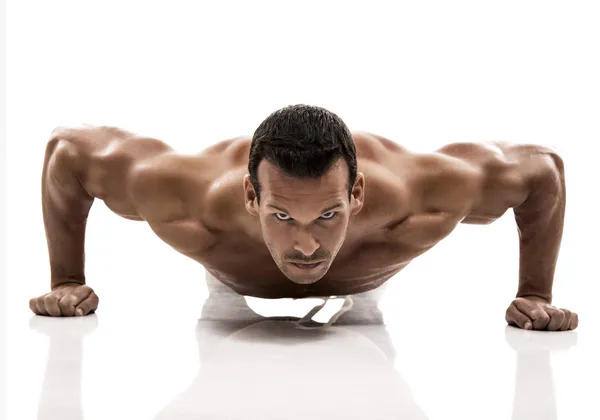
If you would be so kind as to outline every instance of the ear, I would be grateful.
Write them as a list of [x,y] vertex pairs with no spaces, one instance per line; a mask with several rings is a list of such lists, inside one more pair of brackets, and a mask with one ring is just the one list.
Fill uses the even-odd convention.
[[256,193],[250,179],[251,179],[249,174],[244,175],[243,183],[245,206],[248,212],[256,217],[258,214],[258,205],[257,200]]
[[363,172],[358,172],[353,188],[351,195],[351,214],[354,215],[361,211],[364,204],[364,198],[365,178]]

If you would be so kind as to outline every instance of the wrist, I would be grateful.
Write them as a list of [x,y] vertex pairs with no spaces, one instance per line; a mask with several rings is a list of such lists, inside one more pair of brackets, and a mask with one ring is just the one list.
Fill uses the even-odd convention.
[[68,285],[74,286],[78,286],[85,285],[86,283],[84,279],[62,278],[60,279],[52,279],[51,284],[51,290],[53,291],[61,287]]
[[533,294],[529,293],[527,294],[517,294],[516,298],[523,298],[536,301],[543,303],[551,304],[552,301],[551,296],[538,294]]

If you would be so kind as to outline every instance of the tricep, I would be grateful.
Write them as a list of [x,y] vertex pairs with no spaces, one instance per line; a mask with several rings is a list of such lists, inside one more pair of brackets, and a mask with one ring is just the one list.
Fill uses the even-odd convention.
[[529,144],[511,144],[504,142],[495,142],[491,143],[458,143],[447,145],[436,152],[457,158],[473,167],[478,175],[477,186],[471,209],[462,223],[483,224],[490,223],[499,218],[509,209],[517,207],[523,203],[536,185],[536,180],[554,178],[558,179],[557,174],[563,170],[562,161],[556,152],[546,147]]
[[62,128],[54,130],[47,147],[48,170],[51,176],[46,178],[50,180],[57,177],[65,178],[74,176],[90,197],[101,199],[112,211],[128,219],[141,220],[131,196],[131,186],[134,181],[135,169],[144,162],[165,154],[172,150],[168,145],[157,139],[143,137],[112,127],[85,127],[83,128]]
[[141,137],[115,128],[100,127],[96,128],[55,130],[46,152],[56,164],[49,170],[62,172],[67,177],[80,184],[90,197],[101,199],[115,213],[128,219],[146,221],[157,235],[179,251],[190,254],[209,247],[214,241],[214,236],[203,221],[204,199],[210,181],[208,158],[178,154],[164,142],[153,138]]

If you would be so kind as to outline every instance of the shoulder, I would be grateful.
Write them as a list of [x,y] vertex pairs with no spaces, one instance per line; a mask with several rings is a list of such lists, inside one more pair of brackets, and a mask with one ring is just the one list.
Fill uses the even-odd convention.
[[155,155],[149,158],[137,161],[131,171],[129,186],[129,194],[140,214],[147,221],[169,221],[189,217],[196,199],[204,195],[208,185],[209,179],[204,159],[195,158],[177,153],[169,152]]
[[406,152],[405,148],[396,142],[384,136],[370,132],[361,130],[355,130],[351,132],[356,148],[357,158],[360,158],[379,161],[392,153],[399,153]]
[[[374,164],[383,175],[377,178],[390,178],[396,189],[405,190],[404,199],[408,201],[412,212],[444,211],[462,213],[468,206],[468,202],[475,194],[483,180],[481,166],[470,160],[475,156],[481,161],[485,160],[491,166],[499,163],[494,159],[493,148],[487,148],[482,144],[465,143],[450,145],[436,151],[425,153],[413,152],[396,142],[384,136],[365,131],[352,131],[357,149],[357,157],[363,161],[362,167],[366,169]],[[374,170],[368,170],[369,174]]]
[[88,124],[80,124],[82,125],[63,126],[59,126],[53,129],[50,136],[50,141],[56,142],[60,141],[78,144],[105,144],[111,141],[135,138],[140,136],[135,133],[113,126],[100,126]]
[[235,162],[239,142],[228,143],[218,143],[212,150],[208,149],[200,154],[191,156],[174,153],[165,153],[138,163],[134,172],[134,180],[132,184],[132,193],[136,202],[144,208],[140,212],[146,221],[166,222],[185,219],[192,219],[200,223],[213,232],[218,232],[231,229],[243,207],[241,199],[243,195],[243,177],[247,170],[246,165],[241,165]]
[[471,167],[478,174],[480,181],[489,184],[512,184],[518,188],[522,188],[537,180],[558,179],[564,171],[564,164],[562,158],[556,150],[543,145],[526,143],[515,143],[499,141],[472,143],[456,143],[447,145],[436,151],[441,155],[456,159]]
[[474,143],[456,143],[447,145],[436,151],[440,156],[458,162],[467,169],[467,178],[472,185],[470,201],[472,205],[471,213],[491,220],[504,213],[508,208],[515,207],[522,203],[533,189],[537,185],[550,183],[558,188],[564,171],[562,159],[555,150],[541,145],[520,143],[512,143],[505,141]]
[[437,152],[430,153],[411,153],[410,162],[407,169],[411,172],[409,187],[415,198],[419,212],[446,212],[460,216],[466,213],[476,199],[479,190],[483,181],[483,173],[479,167],[460,158]]
[[242,136],[218,142],[208,147],[198,154],[184,154],[169,150],[138,160],[133,171],[136,184],[140,191],[168,193],[175,195],[192,196],[208,192],[212,184],[235,166],[231,159],[239,153],[239,149],[244,147]]
[[131,193],[137,203],[146,204],[147,212],[147,217],[163,220],[173,220],[185,217],[205,218],[208,211],[210,197],[215,195],[216,185],[234,166],[232,157],[240,147],[242,137],[237,137],[218,142],[206,148],[200,153],[191,155],[179,153],[172,150],[159,153],[145,159],[137,160],[132,172]]
[[437,153],[462,160],[489,172],[497,171],[501,172],[519,165],[524,161],[528,161],[535,164],[536,160],[542,162],[552,162],[557,165],[562,167],[562,160],[557,151],[549,147],[537,144],[521,143],[513,143],[506,141],[498,141],[478,142],[465,142],[449,144],[444,146],[436,151]]

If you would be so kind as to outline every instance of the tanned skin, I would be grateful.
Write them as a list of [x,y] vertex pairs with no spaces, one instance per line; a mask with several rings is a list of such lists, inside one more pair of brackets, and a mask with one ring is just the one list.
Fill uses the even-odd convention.
[[[251,135],[224,140],[195,155],[182,155],[160,140],[138,135],[116,127],[56,128],[47,144],[42,177],[42,203],[51,270],[51,292],[29,301],[34,314],[50,316],[81,316],[96,311],[99,298],[86,283],[84,264],[84,240],[88,214],[95,199],[101,199],[113,212],[128,219],[147,222],[157,235],[176,250],[202,264],[209,273],[241,295],[269,298],[292,298],[354,294],[377,288],[452,232],[459,223],[488,224],[501,217],[508,209],[513,209],[520,240],[520,262],[518,290],[506,313],[506,322],[518,328],[555,331],[576,329],[579,320],[576,313],[551,305],[554,274],[562,236],[566,199],[564,164],[556,152],[541,146],[499,142],[450,144],[430,153],[415,153],[382,136],[360,131],[351,132],[357,149],[358,175],[349,195],[347,166],[342,158],[320,179],[306,180],[288,177],[264,159],[259,165],[258,176],[261,187],[259,204],[247,170]],[[311,271],[296,267],[293,263],[322,262]]]

